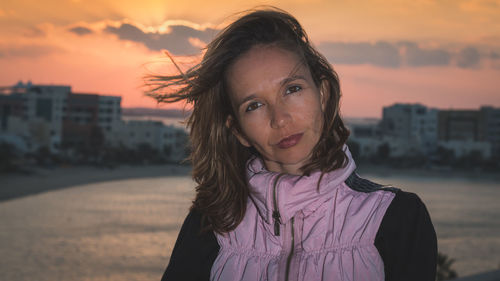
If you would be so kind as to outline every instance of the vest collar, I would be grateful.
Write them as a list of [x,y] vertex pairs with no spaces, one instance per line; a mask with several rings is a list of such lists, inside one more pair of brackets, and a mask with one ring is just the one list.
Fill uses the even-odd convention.
[[249,160],[247,167],[247,174],[250,191],[250,198],[256,206],[261,217],[269,224],[273,221],[273,212],[275,204],[280,215],[280,221],[284,224],[293,217],[297,212],[301,211],[304,216],[310,215],[325,202],[332,200],[335,195],[335,191],[350,175],[355,170],[356,166],[347,145],[344,145],[343,149],[347,157],[347,163],[345,166],[325,174],[322,179],[320,186],[318,191],[317,184],[321,175],[321,171],[316,171],[307,176],[301,176],[271,172],[266,169],[262,160],[258,157],[254,157]]

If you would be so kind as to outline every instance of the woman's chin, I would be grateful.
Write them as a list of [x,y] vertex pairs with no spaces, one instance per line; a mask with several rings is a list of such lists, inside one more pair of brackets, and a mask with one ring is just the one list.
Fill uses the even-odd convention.
[[266,166],[269,171],[278,172],[288,173],[293,174],[301,174],[300,169],[304,164],[306,164],[309,158],[309,155],[291,155],[288,157],[282,157],[271,159],[265,159],[264,161]]

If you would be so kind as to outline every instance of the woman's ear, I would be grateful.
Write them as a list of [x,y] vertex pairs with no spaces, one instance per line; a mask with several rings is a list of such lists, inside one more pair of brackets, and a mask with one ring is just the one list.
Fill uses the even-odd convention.
[[324,112],[326,108],[326,105],[330,96],[330,85],[327,79],[323,79],[322,81],[321,79],[320,90],[320,99],[322,112]]
[[250,143],[248,141],[245,137],[237,128],[238,127],[234,125],[234,122],[236,122],[233,116],[231,116],[231,115],[227,117],[226,122],[226,126],[231,132],[238,140],[243,146],[247,147],[251,147]]

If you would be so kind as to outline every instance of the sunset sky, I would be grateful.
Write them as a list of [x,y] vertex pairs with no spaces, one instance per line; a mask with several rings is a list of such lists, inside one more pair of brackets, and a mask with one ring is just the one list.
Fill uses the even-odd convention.
[[421,0],[401,1],[397,0],[337,1],[330,0],[254,1],[192,1],[144,0],[140,1],[84,0],[1,0],[0,9],[0,86],[10,86],[21,80],[41,84],[71,85],[74,92],[122,96],[122,107],[156,107],[156,102],[142,94],[142,76],[148,73],[169,70],[169,63],[161,50],[167,50],[183,61],[195,61],[203,48],[226,24],[237,17],[236,13],[260,5],[272,5],[290,12],[301,22],[317,48],[327,57],[339,74],[342,88],[342,114],[349,117],[380,117],[382,107],[398,102],[419,103],[438,108],[477,108],[482,105],[500,106],[500,0]]

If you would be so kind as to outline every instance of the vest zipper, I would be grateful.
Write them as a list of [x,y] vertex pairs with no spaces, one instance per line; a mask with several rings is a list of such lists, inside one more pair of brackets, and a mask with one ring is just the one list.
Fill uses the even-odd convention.
[[291,247],[290,252],[287,258],[286,268],[285,275],[285,281],[287,281],[289,280],[289,276],[290,268],[291,263],[294,252],[294,247],[295,243],[294,242],[294,217],[292,217],[291,220]]
[[[279,211],[277,199],[277,186],[279,179],[285,174],[279,174],[276,178],[274,182],[273,189],[273,211],[272,216],[274,220],[274,232],[275,236],[280,236],[280,231],[281,217]],[[291,262],[293,257],[294,251],[295,240],[294,227],[294,217],[292,217],[290,221],[291,221],[291,246],[290,251],[287,257],[286,263],[285,276],[285,281],[289,280]]]
[[279,174],[276,178],[274,182],[273,189],[273,210],[272,215],[274,222],[274,232],[275,236],[280,236],[280,223],[281,223],[280,219],[281,219],[278,207],[277,198],[277,189],[276,191],[277,184],[279,180],[284,174]]

